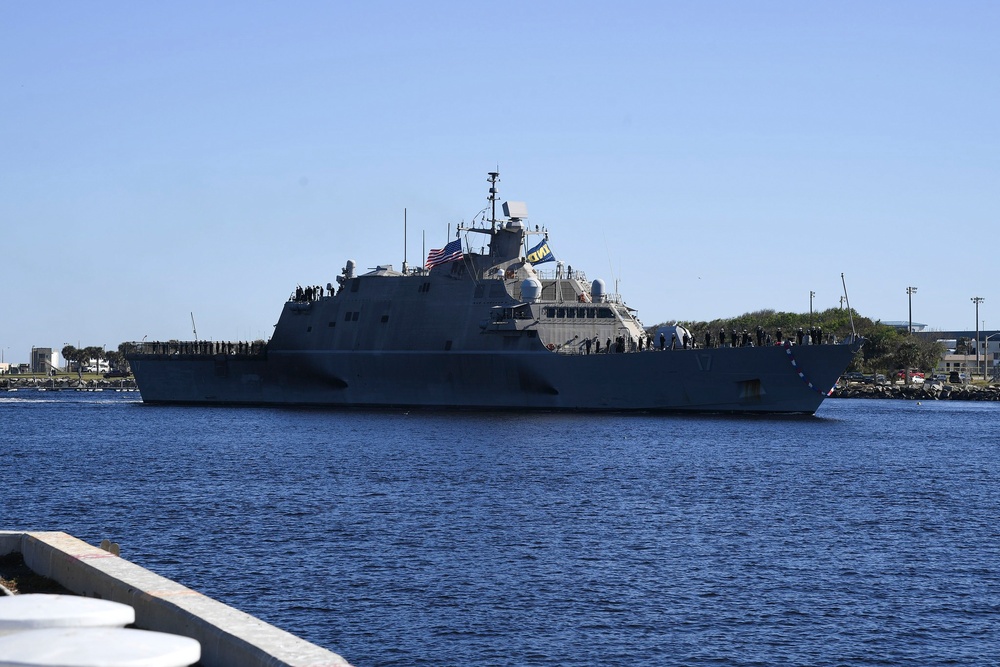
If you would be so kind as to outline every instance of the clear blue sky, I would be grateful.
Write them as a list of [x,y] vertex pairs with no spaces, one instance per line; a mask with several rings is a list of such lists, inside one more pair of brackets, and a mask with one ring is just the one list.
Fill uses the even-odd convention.
[[1000,330],[996,251],[1000,203],[1000,2],[358,2],[39,2],[0,3],[0,344],[6,361],[27,361],[31,346],[108,345],[138,339],[191,339],[191,311],[202,339],[266,339],[295,284],[327,284],[351,257],[362,268],[403,261],[403,207],[409,210],[408,260],[420,263],[422,230],[430,248],[444,245],[448,225],[470,220],[486,203],[486,172],[500,166],[502,197],[527,202],[531,223],[548,226],[555,256],[619,289],[645,323],[733,316],[759,309],[808,311],[811,289],[816,310],[839,305],[843,271],[855,309],[882,320],[907,320],[907,285],[917,286],[912,317],[936,329],[974,328],[973,296],[983,296],[979,319]]

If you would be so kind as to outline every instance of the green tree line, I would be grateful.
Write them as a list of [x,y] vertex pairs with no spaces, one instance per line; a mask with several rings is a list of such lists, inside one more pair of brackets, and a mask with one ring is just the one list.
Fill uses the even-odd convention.
[[794,339],[799,328],[806,330],[815,327],[821,328],[825,339],[830,333],[840,340],[852,333],[851,318],[857,333],[866,340],[848,370],[872,373],[887,373],[908,368],[927,372],[935,368],[945,351],[941,343],[916,336],[863,316],[852,309],[831,308],[826,310],[812,313],[796,313],[767,310],[754,311],[736,317],[715,319],[711,321],[667,322],[651,327],[651,331],[668,324],[678,324],[689,330],[696,341],[703,342],[706,331],[712,333],[713,339],[717,340],[718,331],[723,327],[728,333],[735,329],[738,333],[746,330],[753,336],[758,325],[774,337],[779,327],[785,337]]
[[130,343],[121,343],[116,350],[106,350],[102,347],[92,346],[78,348],[71,345],[64,346],[61,351],[62,356],[67,362],[76,364],[78,373],[82,374],[82,367],[91,360],[106,360],[111,369],[127,370],[128,365],[125,356]]

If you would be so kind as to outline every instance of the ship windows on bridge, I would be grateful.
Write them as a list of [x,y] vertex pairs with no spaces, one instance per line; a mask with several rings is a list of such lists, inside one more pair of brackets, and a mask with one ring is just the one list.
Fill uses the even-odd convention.
[[500,322],[515,319],[521,320],[532,319],[533,317],[531,309],[528,304],[521,304],[511,307],[504,307],[494,306],[491,313],[492,322]]
[[579,308],[573,307],[565,308],[547,307],[545,310],[545,317],[553,319],[614,319],[615,315],[612,309],[608,308],[580,307]]

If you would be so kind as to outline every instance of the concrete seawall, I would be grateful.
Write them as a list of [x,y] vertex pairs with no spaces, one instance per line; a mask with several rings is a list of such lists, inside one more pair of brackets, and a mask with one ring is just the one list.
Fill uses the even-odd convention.
[[201,666],[211,667],[351,667],[342,657],[251,616],[62,532],[34,532],[0,531],[0,556],[19,552],[28,567],[37,574],[53,580],[77,595],[110,600],[133,606],[136,617],[135,627],[191,637],[201,643]]

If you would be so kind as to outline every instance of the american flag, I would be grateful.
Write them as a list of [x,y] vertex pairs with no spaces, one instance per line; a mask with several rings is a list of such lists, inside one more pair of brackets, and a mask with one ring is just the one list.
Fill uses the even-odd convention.
[[449,243],[442,249],[433,249],[429,251],[426,263],[426,268],[429,269],[436,265],[460,259],[463,257],[460,238]]

